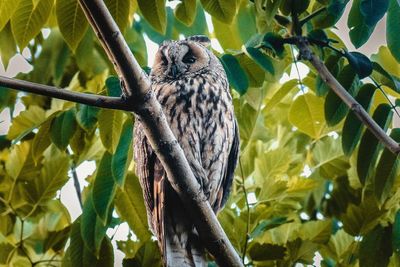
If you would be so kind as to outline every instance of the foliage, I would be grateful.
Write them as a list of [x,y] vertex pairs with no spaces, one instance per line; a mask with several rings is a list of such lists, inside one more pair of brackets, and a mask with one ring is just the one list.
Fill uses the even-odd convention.
[[[311,68],[306,76],[280,83],[281,78],[294,68],[296,48],[288,44],[287,37],[301,34],[308,37],[315,52],[344,87],[396,141],[400,142],[400,135],[393,123],[394,104],[388,101],[399,98],[400,88],[399,2],[395,0],[354,0],[347,20],[352,43],[358,48],[368,41],[378,21],[386,15],[388,47],[382,47],[370,58],[356,51],[347,51],[342,42],[332,31],[349,0],[200,0],[182,0],[174,9],[163,0],[106,0],[107,5],[142,67],[147,67],[147,51],[144,35],[156,43],[194,34],[205,34],[214,37],[222,46],[224,53],[219,55],[230,80],[241,137],[241,154],[230,199],[218,217],[228,236],[246,264],[252,266],[291,266],[295,263],[313,264],[315,253],[321,254],[323,266],[397,266],[400,255],[400,201],[398,157],[382,146],[377,140]],[[0,264],[12,266],[38,265],[87,266],[114,266],[113,237],[106,234],[107,230],[126,221],[132,230],[127,241],[117,241],[117,248],[125,254],[123,266],[156,266],[160,264],[158,249],[149,232],[139,182],[133,173],[132,152],[132,115],[121,111],[106,110],[12,91],[0,88],[0,108],[13,111],[19,99],[27,109],[14,117],[7,135],[0,137]],[[86,20],[76,0],[0,0],[0,52],[3,65],[7,66],[12,56],[22,53],[34,69],[27,74],[19,74],[18,78],[61,87],[74,91],[116,96],[120,94],[119,84],[113,69]],[[94,161],[97,167],[83,191],[83,213],[73,222],[58,193],[71,176],[71,171],[85,161]],[[209,32],[204,12],[212,15],[213,32]]]

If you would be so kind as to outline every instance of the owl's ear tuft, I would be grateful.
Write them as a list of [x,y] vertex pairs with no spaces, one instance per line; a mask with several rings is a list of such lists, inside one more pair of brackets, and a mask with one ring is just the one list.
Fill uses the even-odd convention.
[[185,39],[188,41],[190,41],[197,42],[204,46],[205,47],[209,47],[211,43],[210,39],[207,36],[203,35],[193,35],[195,36],[190,36]]

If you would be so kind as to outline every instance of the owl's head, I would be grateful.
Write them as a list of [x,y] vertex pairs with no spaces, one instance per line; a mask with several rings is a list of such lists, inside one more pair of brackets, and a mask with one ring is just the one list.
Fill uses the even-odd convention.
[[184,40],[174,41],[166,41],[162,43],[156,55],[151,75],[154,80],[178,80],[185,77],[194,76],[210,67],[210,64],[215,62],[216,58],[206,47],[211,43],[207,36],[191,36]]

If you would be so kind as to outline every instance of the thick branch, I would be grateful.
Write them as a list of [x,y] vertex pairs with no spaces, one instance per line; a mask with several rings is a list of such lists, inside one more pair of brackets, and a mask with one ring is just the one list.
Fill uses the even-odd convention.
[[168,180],[177,192],[194,222],[200,237],[210,252],[221,266],[242,266],[240,258],[226,236],[202,190],[200,185],[195,178],[181,148],[170,129],[161,107],[150,88],[150,81],[135,59],[105,5],[102,0],[78,0],[86,14],[90,16],[89,21],[96,32],[116,67],[124,83],[126,99],[144,126],[145,134],[167,173]]
[[51,86],[44,85],[0,76],[0,86],[15,89],[21,91],[32,93],[36,94],[55,98],[75,102],[92,106],[129,111],[133,111],[122,97],[112,97],[97,95],[75,92]]
[[355,114],[363,123],[376,137],[379,140],[390,150],[397,155],[400,151],[400,145],[390,137],[386,133],[371,117],[366,111],[346,90],[336,79],[330,72],[319,58],[313,54],[307,43],[306,39],[302,38],[299,38],[297,44],[301,55],[303,59],[310,61],[317,71],[323,80],[343,101]]

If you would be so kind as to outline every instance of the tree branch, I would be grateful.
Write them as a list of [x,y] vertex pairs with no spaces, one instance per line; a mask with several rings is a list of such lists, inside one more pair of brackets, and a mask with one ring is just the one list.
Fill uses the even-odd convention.
[[122,77],[124,92],[127,101],[132,108],[144,127],[145,134],[167,173],[168,180],[178,194],[185,206],[195,225],[200,237],[209,251],[221,266],[242,266],[240,258],[226,236],[202,190],[202,188],[194,176],[181,148],[170,129],[161,107],[151,89],[150,81],[135,59],[103,1],[99,0],[79,0],[81,6],[89,17],[89,21],[99,37],[108,54],[114,62],[117,71]]
[[302,58],[309,61],[315,68],[322,79],[343,101],[355,114],[363,123],[375,136],[379,140],[391,151],[396,154],[400,153],[400,148],[399,144],[390,137],[386,133],[371,117],[366,111],[343,87],[330,72],[323,63],[318,57],[314,55],[309,46],[306,38],[298,37],[297,44]]
[[128,111],[132,111],[132,109],[123,98],[119,97],[112,97],[90,94],[75,92],[51,86],[39,84],[31,82],[0,76],[0,86],[15,89],[21,91],[32,93],[36,94],[55,98],[79,103],[98,107]]

